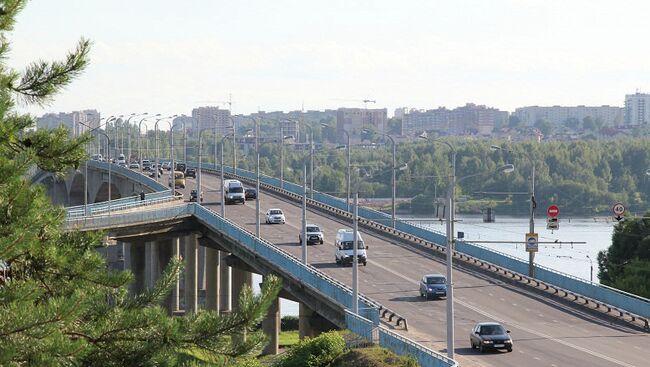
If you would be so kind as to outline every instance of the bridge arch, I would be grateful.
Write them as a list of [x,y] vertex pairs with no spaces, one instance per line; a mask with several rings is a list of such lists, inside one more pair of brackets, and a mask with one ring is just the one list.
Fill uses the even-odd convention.
[[[70,185],[69,200],[69,205],[72,206],[83,205],[85,200],[84,201],[85,183],[85,176],[79,172],[76,172],[73,177]],[[89,203],[93,203],[90,201],[89,199]]]
[[[108,201],[109,197],[108,196],[108,187],[109,187],[107,182],[103,182],[97,191],[94,197],[93,203],[98,202]],[[113,182],[111,185],[111,200],[122,198],[122,194],[116,185]]]

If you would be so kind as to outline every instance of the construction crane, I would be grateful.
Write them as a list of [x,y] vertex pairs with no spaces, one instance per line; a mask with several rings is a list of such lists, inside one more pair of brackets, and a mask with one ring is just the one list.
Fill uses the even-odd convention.
[[229,95],[229,100],[227,101],[221,101],[209,100],[199,101],[196,103],[209,104],[213,104],[228,105],[231,112],[232,114],[232,97],[230,93]]
[[341,101],[356,102],[360,102],[364,103],[364,109],[367,109],[367,103],[376,103],[376,100],[365,99],[361,100],[347,99],[333,99],[336,100]]

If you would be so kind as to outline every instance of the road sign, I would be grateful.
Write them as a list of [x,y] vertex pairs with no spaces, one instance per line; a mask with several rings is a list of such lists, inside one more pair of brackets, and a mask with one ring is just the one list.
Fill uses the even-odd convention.
[[549,217],[557,217],[559,214],[559,207],[555,205],[552,205],[548,207],[547,212]]
[[538,234],[536,233],[527,233],[526,236],[526,251],[529,252],[538,252]]
[[559,228],[559,221],[557,217],[549,217],[547,221],[547,229],[552,230],[558,230]]
[[625,212],[625,208],[623,204],[619,202],[617,203],[615,203],[612,209],[612,210],[614,214],[614,219],[616,219],[618,221],[622,220]]

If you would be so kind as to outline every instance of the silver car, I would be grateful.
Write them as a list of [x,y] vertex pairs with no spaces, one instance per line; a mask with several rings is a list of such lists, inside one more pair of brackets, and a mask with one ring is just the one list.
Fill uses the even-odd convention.
[[274,209],[269,209],[266,213],[266,223],[269,224],[284,224],[285,222],[285,218],[284,214],[281,209],[273,208]]
[[[318,225],[312,224],[306,224],[306,232],[307,244],[324,244],[324,237],[322,232]],[[302,243],[302,232],[299,235],[299,243]]]

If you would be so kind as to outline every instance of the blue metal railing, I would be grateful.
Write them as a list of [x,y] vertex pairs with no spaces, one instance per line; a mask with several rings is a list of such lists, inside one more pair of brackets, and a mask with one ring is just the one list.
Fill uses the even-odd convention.
[[[594,283],[539,265],[535,265],[535,273],[538,280],[593,299],[630,312],[645,318],[650,318],[650,299],[645,298],[631,294],[609,287]],[[528,274],[528,264],[520,259],[487,248],[479,245],[460,241],[456,246],[456,251],[522,274]],[[396,229],[444,247],[446,246],[446,236],[440,232],[400,220],[396,220]],[[344,199],[314,191],[313,196],[314,200],[337,209],[349,212]],[[368,208],[360,207],[358,211],[360,217],[384,224],[390,223],[391,217],[384,213]],[[302,186],[284,180],[283,189],[298,195],[302,195]],[[260,182],[280,188],[280,181],[273,177],[260,175]],[[255,181],[255,173],[237,168],[237,175]],[[224,166],[224,174],[234,174],[232,168]],[[210,165],[209,169],[214,169],[214,165]]]

